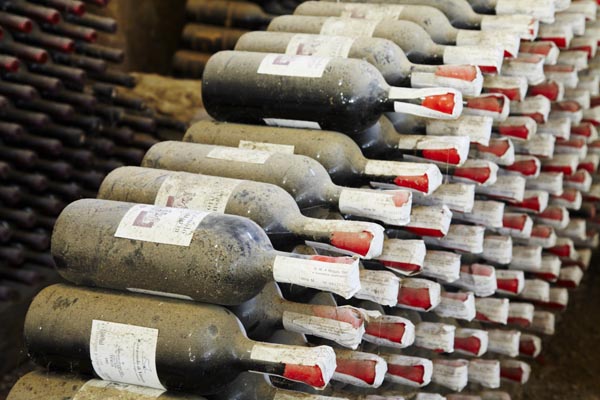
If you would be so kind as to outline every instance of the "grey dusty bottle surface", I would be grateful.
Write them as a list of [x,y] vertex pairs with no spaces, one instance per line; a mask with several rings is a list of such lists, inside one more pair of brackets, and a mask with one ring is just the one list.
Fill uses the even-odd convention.
[[13,387],[6,400],[30,400],[34,399],[55,400],[104,400],[108,399],[125,400],[205,400],[205,398],[197,395],[184,394],[164,391],[164,390],[89,378],[81,375],[51,373],[47,372],[33,371],[22,377]]
[[329,57],[337,57],[361,59],[370,63],[378,69],[388,84],[394,86],[409,86],[414,88],[435,87],[450,87],[458,90],[464,95],[478,96],[481,92],[483,81],[482,75],[476,66],[466,65],[434,65],[414,64],[410,62],[400,47],[390,40],[380,38],[362,37],[353,38],[345,36],[276,32],[267,32],[258,31],[247,33],[240,37],[235,46],[235,50],[271,53],[281,53],[293,55],[307,55]]
[[358,260],[346,257],[304,256],[275,251],[263,230],[249,219],[236,216],[185,209],[170,208],[94,199],[86,199],[73,202],[63,210],[56,223],[52,238],[52,251],[59,273],[66,279],[77,284],[151,293],[227,305],[239,304],[255,296],[267,282],[274,280],[326,290],[330,289],[345,297],[350,297],[360,289]]
[[317,57],[232,51],[224,51],[214,54],[206,65],[202,81],[202,94],[204,106],[211,116],[222,121],[304,126],[335,130],[346,133],[359,132],[374,124],[383,112],[395,111],[444,119],[456,119],[462,113],[462,95],[454,89],[445,88],[412,89],[389,86],[376,68],[363,60],[326,57]]
[[262,227],[275,245],[289,245],[290,240],[308,240],[327,243],[345,252],[368,258],[379,255],[382,251],[383,229],[378,225],[368,222],[327,220],[305,217],[289,194],[277,186],[265,183],[156,169],[136,167],[122,167],[111,172],[104,180],[97,196],[102,199],[139,203],[223,213],[242,216],[250,219]]
[[[233,147],[308,156],[322,164],[336,184],[347,185],[367,184],[371,181],[390,183],[410,189],[430,193],[441,183],[438,167],[432,164],[409,162],[388,161],[384,159],[366,159],[360,148],[347,136],[338,132],[307,129],[276,127],[269,127],[208,121],[200,121],[189,128],[183,140],[189,142]],[[457,146],[459,151],[451,152],[454,158],[460,159],[468,149],[468,143],[464,146]],[[405,143],[400,139],[407,136],[396,135],[396,142],[394,146],[396,150]],[[444,159],[443,149],[439,151],[432,151],[431,157]],[[406,147],[423,155],[423,151],[417,149],[408,142]],[[364,133],[356,136],[363,137]],[[374,127],[380,125],[379,121]]]
[[25,337],[29,354],[38,364],[62,370],[92,373],[104,379],[163,390],[167,389],[206,394],[214,393],[231,381],[240,373],[247,370],[278,375],[317,387],[325,387],[335,370],[335,354],[331,348],[326,346],[311,349],[256,342],[247,339],[238,319],[227,309],[217,306],[122,292],[80,288],[63,285],[53,285],[40,292],[31,304],[25,323]]

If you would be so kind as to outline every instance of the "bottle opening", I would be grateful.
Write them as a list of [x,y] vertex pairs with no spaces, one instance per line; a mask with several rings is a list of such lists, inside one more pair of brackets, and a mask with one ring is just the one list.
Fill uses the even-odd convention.
[[504,95],[510,100],[513,101],[520,101],[522,100],[521,91],[519,88],[495,88],[491,87],[486,89],[487,94],[488,93],[496,93]]
[[383,322],[379,322],[377,320],[368,323],[366,327],[366,334],[376,337],[388,340],[393,342],[402,344],[403,337],[406,331],[406,325],[403,323]]
[[373,360],[342,359],[337,358],[336,363],[337,361],[336,373],[338,373],[354,377],[370,385],[374,384],[376,380],[377,370],[377,362]]
[[474,336],[462,338],[456,336],[454,340],[454,345],[455,349],[463,351],[474,355],[478,355],[481,348],[481,340]]
[[500,290],[511,293],[518,294],[519,292],[519,280],[517,279],[498,279],[497,277],[497,288]]
[[523,379],[524,375],[522,369],[518,367],[508,367],[502,366],[501,369],[501,378],[507,379],[513,381],[521,383]]
[[525,318],[519,317],[508,317],[507,322],[510,324],[525,328],[531,325],[531,321]]
[[477,146],[477,150],[483,153],[489,153],[493,154],[498,157],[502,157],[506,152],[510,150],[510,142],[507,140],[495,140],[490,142],[489,146],[485,146],[478,144]]
[[487,167],[459,167],[454,169],[453,177],[459,177],[467,179],[482,184],[486,183],[491,177],[491,169]]
[[369,252],[374,236],[371,232],[366,231],[358,232],[341,232],[333,232],[330,239],[333,246],[359,254],[365,257]]
[[289,364],[285,364],[285,367],[283,375],[286,378],[295,381],[302,382],[314,387],[318,388],[322,388],[326,386],[327,382],[325,382],[321,369],[316,365],[312,366]]
[[530,96],[542,95],[552,101],[557,101],[562,91],[560,86],[557,82],[553,81],[548,81],[541,84],[529,87],[528,94]]
[[478,76],[476,67],[471,65],[443,65],[437,67],[435,74],[437,76],[458,79],[466,81],[474,81]]
[[526,215],[507,215],[509,216],[504,216],[503,221],[503,227],[505,228],[512,229],[520,231],[523,230],[528,220],[528,216]]
[[525,176],[535,176],[539,171],[539,166],[537,162],[532,159],[527,160],[521,160],[516,162],[509,166],[505,167],[508,170],[518,172]]
[[447,93],[445,94],[428,96],[423,99],[421,105],[427,108],[437,111],[448,114],[453,114],[456,106],[455,97],[454,93]]
[[398,305],[404,305],[409,307],[416,308],[426,310],[430,309],[432,305],[430,293],[428,288],[421,288],[401,287],[398,296]]
[[472,98],[467,100],[467,107],[469,108],[487,111],[498,113],[502,113],[505,105],[505,98],[501,96],[483,96],[485,97]]
[[425,383],[424,377],[425,373],[425,367],[421,365],[407,366],[403,365],[391,364],[388,361],[388,374],[395,375],[416,383],[420,385]]
[[343,307],[321,306],[317,305],[312,307],[315,316],[339,321],[344,322],[351,324],[353,328],[357,329],[361,327],[364,323],[364,318],[362,314],[357,310],[353,308],[347,307]]
[[394,183],[395,185],[416,190],[422,192],[427,193],[429,190],[429,178],[427,174],[424,174],[420,176],[399,176],[394,179]]
[[461,159],[460,155],[456,149],[452,148],[450,149],[422,150],[422,154],[425,159],[456,165],[461,163]]

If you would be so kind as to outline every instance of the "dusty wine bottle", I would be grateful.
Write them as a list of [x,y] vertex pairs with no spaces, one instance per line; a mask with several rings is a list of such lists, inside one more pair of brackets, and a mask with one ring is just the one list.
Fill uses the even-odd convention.
[[[350,258],[310,257],[275,251],[263,230],[249,219],[236,216],[185,209],[169,208],[104,200],[84,199],[72,203],[65,208],[57,220],[52,238],[52,250],[60,275],[75,283],[85,283],[116,289],[156,293],[226,305],[239,304],[252,298],[271,280],[302,285],[323,290],[331,289],[344,297],[350,297],[360,289],[358,261]],[[88,239],[72,247],[73,234]],[[106,254],[106,258],[95,258],[95,254]]]
[[195,395],[188,395],[140,386],[125,384],[102,380],[88,378],[83,376],[34,371],[22,377],[13,387],[6,400],[29,400],[35,398],[43,398],[47,400],[96,400],[125,398],[131,400],[148,400],[152,399],[167,400],[201,400],[205,398]]
[[265,123],[334,130],[350,134],[359,132],[373,125],[384,112],[400,112],[443,119],[456,119],[462,113],[462,95],[458,91],[448,88],[436,88],[418,89],[390,87],[376,68],[363,60],[323,57],[300,56],[233,51],[223,51],[211,56],[205,67],[202,82],[202,96],[207,112],[217,120],[260,124]]
[[538,20],[529,16],[520,14],[506,15],[484,15],[476,13],[466,0],[347,0],[347,2],[353,3],[357,2],[364,3],[384,3],[408,5],[425,5],[437,8],[445,14],[454,27],[463,29],[489,31],[508,31],[519,35],[522,39],[531,40],[535,39],[539,28],[539,24]]
[[189,18],[193,20],[219,26],[232,27],[239,27],[251,29],[256,29],[267,25],[272,17],[264,12],[257,4],[251,2],[247,2],[203,0],[191,0],[186,3],[186,13]]
[[[335,354],[329,346],[313,348],[268,344],[249,340],[234,315],[222,307],[135,294],[73,287],[65,285],[53,285],[39,293],[30,306],[25,323],[25,335],[29,355],[40,365],[51,365],[58,369],[91,373],[103,379],[165,390],[181,390],[210,394],[234,379],[241,372],[248,370],[278,375],[317,387],[325,387],[335,370]],[[111,362],[115,357],[120,358],[117,365]]]
[[425,30],[413,22],[400,20],[373,20],[350,18],[299,16],[279,16],[269,24],[268,31],[321,34],[326,35],[338,35],[352,37],[376,37],[390,40],[403,49],[410,61],[422,64],[472,64],[472,56],[476,55],[477,64],[483,72],[499,73],[501,68],[503,52],[500,48],[493,47],[487,48],[480,46],[447,46],[436,44]]
[[[337,208],[348,214],[381,220],[392,223],[406,217],[406,210],[401,208],[407,201],[406,192],[363,190],[359,191],[369,194],[369,202],[360,201],[362,193],[355,194],[356,190],[349,190],[333,184],[325,169],[316,161],[304,156],[275,153],[253,150],[238,149],[178,142],[163,142],[153,146],[147,153],[141,165],[148,167],[205,174],[240,179],[245,179],[274,184],[281,187],[293,196],[301,210],[324,206]],[[425,186],[432,191],[437,185],[431,185],[426,174],[420,181],[420,186]],[[387,208],[383,216],[372,204],[382,204]],[[370,173],[386,172],[381,169],[368,169]],[[394,204],[399,210],[389,207],[390,195]],[[394,217],[388,219],[388,212]],[[373,167],[380,167],[379,162]],[[391,213],[395,210],[402,213]],[[294,165],[293,169],[288,167]]]
[[[266,127],[238,124],[225,124],[206,120],[196,123],[189,129],[183,139],[188,142],[235,147],[261,151],[278,152],[286,154],[300,154],[317,160],[326,168],[335,183],[350,186],[358,177],[362,176],[363,183],[369,182],[363,178],[392,184],[427,193],[431,192],[428,186],[438,186],[436,174],[437,167],[431,164],[409,162],[381,161],[387,158],[373,160],[365,158],[357,144],[345,135],[335,132],[306,129],[275,127]],[[395,133],[391,125],[382,120],[380,134],[381,142],[387,142],[394,149],[377,154],[385,157],[391,153],[396,153],[396,157],[404,151],[411,152],[405,148],[413,148],[413,153],[438,161],[460,162],[464,157],[469,145],[467,141],[458,139],[458,145],[447,145],[431,149],[417,150],[417,145],[409,140],[402,141],[406,136]]]
[[[111,172],[104,180],[99,190],[97,198],[170,207],[185,208],[243,216],[252,220],[262,227],[275,244],[294,237],[301,239],[327,243],[341,250],[347,251],[369,258],[381,254],[383,241],[383,229],[374,224],[354,221],[339,221],[310,218],[302,215],[292,197],[284,190],[274,185],[264,183],[147,168],[133,167],[122,167]],[[410,209],[410,200],[405,206]],[[395,207],[395,203],[391,202],[390,207]]]
[[444,13],[434,7],[423,5],[402,5],[355,3],[336,3],[312,1],[307,1],[297,6],[293,15],[342,17],[347,18],[355,18],[371,20],[406,20],[416,23],[426,31],[436,43],[447,45],[477,45],[494,47],[498,46],[504,50],[504,54],[510,57],[518,55],[520,38],[515,34],[504,31],[496,31],[492,32],[467,30],[463,30],[454,28]]
[[353,37],[279,32],[257,32],[245,33],[236,43],[235,50],[245,51],[328,57],[337,57],[361,59],[370,63],[378,69],[389,85],[418,88],[433,87],[450,87],[458,90],[464,95],[477,96],[481,93],[483,80],[480,71],[476,66],[466,65],[444,65],[436,66],[410,63],[403,50],[394,43],[386,39],[366,37]]

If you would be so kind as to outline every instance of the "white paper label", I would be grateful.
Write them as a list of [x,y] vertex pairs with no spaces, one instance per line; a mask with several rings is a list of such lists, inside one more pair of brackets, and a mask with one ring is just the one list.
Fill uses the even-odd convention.
[[358,259],[352,264],[337,263],[318,261],[307,259],[282,256],[276,256],[273,266],[273,278],[277,282],[296,284],[325,291],[329,291],[340,295],[345,298],[350,298],[360,290],[359,265]]
[[533,318],[534,308],[533,304],[525,303],[520,303],[510,302],[509,307],[509,311],[508,315],[509,319],[518,319],[526,321],[530,324]]
[[[390,340],[384,337],[377,336],[366,332],[363,337],[364,341],[382,346],[397,348],[405,348],[412,345],[415,340],[415,325],[408,319],[396,316],[382,315],[372,319],[371,322],[381,324],[383,325],[382,329],[385,329],[385,325],[404,324],[404,332],[400,342]],[[383,335],[386,332],[382,332]]]
[[[412,195],[408,192],[394,191],[380,191],[366,190],[343,188],[340,193],[338,207],[341,213],[365,217],[380,221],[397,226],[402,226],[407,224],[410,220],[410,211],[412,203]],[[406,193],[407,200],[397,205],[395,199],[403,197]]]
[[477,313],[482,315],[485,319],[484,322],[492,322],[501,324],[506,325],[508,317],[509,301],[508,299],[484,298],[475,298],[475,304]]
[[[473,293],[469,293],[465,294],[459,293],[458,296],[452,293],[446,293],[441,296],[441,303],[433,310],[436,314],[442,317],[455,318],[470,321],[475,318],[475,305]],[[461,294],[467,297],[465,299],[461,298]]]
[[347,58],[355,39],[342,36],[331,36],[304,34],[297,34],[292,37],[287,46],[286,50],[286,54],[293,55],[318,56]]
[[284,329],[289,331],[312,335],[320,337],[334,341],[339,344],[356,350],[361,341],[365,330],[363,323],[359,328],[354,328],[350,323],[339,321],[332,319],[296,313],[294,312],[284,311],[282,320]]
[[513,32],[519,35],[523,40],[532,40],[536,38],[539,28],[539,21],[529,16],[523,15],[483,15],[481,19],[481,31],[497,31],[497,30]]
[[456,286],[473,292],[478,296],[491,296],[496,290],[497,286],[496,282],[495,269],[489,266],[481,264],[474,264],[469,266],[467,265],[461,267],[460,275],[460,279],[451,283],[452,286]]
[[322,26],[320,33],[322,35],[336,35],[356,38],[361,37],[372,37],[375,30],[380,21],[375,20],[371,20],[347,18],[338,18],[332,17],[326,19]]
[[271,126],[283,127],[303,129],[308,129],[321,130],[320,124],[314,121],[296,120],[289,119],[271,118],[262,118],[266,125]]
[[379,21],[384,20],[397,20],[404,10],[404,6],[399,5],[377,4],[344,4],[344,9],[340,16],[344,18],[355,18],[360,19],[375,20]]
[[488,345],[488,351],[512,357],[518,356],[519,352],[519,344],[521,333],[515,330],[488,330],[488,336],[489,340]]
[[207,154],[207,158],[211,158],[223,160],[233,161],[256,164],[263,164],[271,157],[272,153],[264,151],[239,149],[227,147],[218,147],[213,149]]
[[106,399],[120,398],[127,399],[129,394],[137,400],[147,400],[156,399],[166,392],[165,390],[120,383],[94,379],[86,382],[78,391],[72,399],[73,400],[87,400],[97,398],[101,395]]
[[451,225],[446,236],[441,238],[424,237],[425,242],[434,245],[439,245],[448,248],[468,252],[475,254],[479,254],[483,252],[483,241],[485,228],[477,226],[459,225]]
[[496,183],[488,186],[477,186],[475,190],[478,193],[516,201],[522,201],[524,196],[526,180],[522,177],[518,176],[498,176]]
[[155,205],[169,207],[193,209],[205,211],[224,213],[229,199],[234,190],[242,181],[234,179],[222,178],[196,174],[177,173],[167,177],[162,184],[155,199]]
[[546,311],[534,311],[534,314],[530,329],[534,331],[542,333],[548,335],[553,335],[555,332],[555,316],[552,312]]
[[545,22],[550,23],[554,22],[554,15],[555,11],[554,0],[537,0],[524,2],[521,0],[497,0],[495,10],[497,15],[511,15],[515,14],[530,15]]
[[294,154],[294,145],[277,144],[264,142],[260,142],[244,140],[240,140],[238,144],[238,148],[244,149],[264,151],[276,153]]
[[452,212],[445,206],[413,206],[411,212],[411,218],[410,223],[405,226],[413,228],[435,230],[439,232],[444,236],[448,231],[452,217]]
[[480,46],[490,48],[496,47],[498,46],[511,55],[511,56],[516,57],[519,51],[519,37],[515,34],[508,32],[496,31],[498,32],[491,32],[472,30],[460,29],[456,37],[456,46]]
[[423,373],[422,380],[419,382],[408,379],[402,376],[390,373],[389,368],[386,374],[386,380],[412,387],[422,387],[428,385],[431,381],[433,366],[431,360],[424,358],[387,354],[383,357],[389,365],[395,365],[407,367],[414,367],[419,366],[423,367]]
[[433,364],[433,368],[432,382],[436,383],[452,390],[460,391],[468,384],[468,361],[464,360],[448,360],[436,359]]
[[357,294],[353,297],[361,299],[369,300],[382,305],[389,306],[394,306],[397,304],[397,300],[400,284],[400,279],[394,274],[390,272],[365,270],[364,269],[360,271],[360,278],[361,288]]
[[490,117],[470,116],[465,115],[455,120],[443,120],[431,119],[426,121],[426,134],[440,136],[440,135],[463,136],[468,136],[471,143],[475,143],[488,146],[491,134],[493,121]]
[[479,67],[490,67],[494,68],[496,72],[500,73],[502,65],[504,50],[496,46],[492,47],[474,46],[446,46],[444,51],[443,58],[444,64],[455,65],[460,65],[471,64],[475,61]]
[[155,358],[159,331],[157,329],[98,320],[93,320],[90,337],[90,356],[95,373],[100,377],[105,380],[153,388],[162,390],[166,390],[161,383],[157,373]]
[[534,280],[526,279],[525,282],[523,291],[519,295],[519,297],[524,299],[544,302],[548,302],[550,299],[550,287],[549,283],[538,279],[532,279]]
[[460,213],[453,215],[456,219],[467,221],[475,224],[493,228],[494,227],[501,227],[504,209],[504,203],[493,201],[485,201],[475,200],[473,210],[469,213]]
[[461,257],[459,254],[442,251],[428,250],[425,255],[423,266],[423,275],[426,276],[440,279],[445,282],[449,283],[455,281],[459,278],[461,262]]
[[491,262],[502,264],[507,264],[511,262],[513,245],[512,238],[509,236],[487,235],[484,240],[484,249],[481,257]]
[[541,253],[543,249],[539,246],[513,246],[513,258],[509,268],[514,269],[531,272],[537,272],[541,268],[542,258]]
[[469,361],[468,372],[468,378],[470,382],[478,383],[487,388],[496,388],[500,387],[500,362],[497,360],[488,360],[474,359]]
[[[376,388],[382,385],[387,369],[387,365],[384,359],[373,354],[361,352],[354,352],[349,356],[343,355],[342,360],[363,361],[368,361],[375,362],[375,381],[371,384],[355,376],[336,371],[334,374],[332,379],[336,381],[341,382],[360,387],[369,387]],[[339,354],[337,360],[340,360]]]
[[330,61],[329,57],[300,56],[277,54],[268,54],[263,59],[257,71],[260,74],[297,77],[318,78],[322,77],[325,70]]
[[[426,255],[426,250],[423,240],[386,239],[384,241],[382,254],[375,259],[381,261],[386,261],[411,265],[422,266]],[[405,275],[410,275],[414,273],[411,271],[403,271],[402,269],[392,268],[391,269]]]
[[250,357],[251,359],[266,362],[308,366],[318,366],[322,373],[323,381],[327,384],[333,375],[336,367],[335,358],[335,353],[331,347],[325,346],[321,346],[309,348],[305,347],[262,343],[258,343],[252,346]]
[[139,204],[134,206],[128,210],[121,220],[114,236],[116,237],[143,241],[148,242],[185,246],[189,246],[196,229],[203,219],[210,213],[194,210],[152,206]]
[[421,322],[415,326],[415,345],[419,347],[436,351],[440,350],[447,353],[453,352],[454,348],[454,335],[456,328],[452,325],[440,323]]
[[445,205],[453,211],[464,212],[471,212],[474,204],[475,189],[475,185],[471,184],[455,183],[457,184],[443,184],[429,196],[426,196],[417,192],[413,193],[413,203],[423,205]]
[[497,281],[515,281],[516,285],[516,292],[511,291],[507,291],[499,287],[498,286],[497,292],[507,294],[519,294],[522,290],[524,286],[524,272],[522,271],[496,269],[496,275]]
[[460,338],[464,339],[473,338],[478,339],[479,343],[479,347],[476,353],[458,348],[455,348],[455,352],[466,354],[479,357],[487,352],[488,348],[488,333],[486,330],[476,329],[468,329],[458,328],[455,333],[455,339]]

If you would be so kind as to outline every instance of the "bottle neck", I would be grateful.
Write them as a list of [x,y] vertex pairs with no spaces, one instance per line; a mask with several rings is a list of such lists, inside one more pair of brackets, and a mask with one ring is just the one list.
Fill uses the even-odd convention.
[[239,364],[245,370],[280,376],[290,380],[304,383],[317,388],[324,388],[332,377],[335,370],[335,353],[329,346],[309,347],[281,345],[254,341],[244,338],[234,350]]

